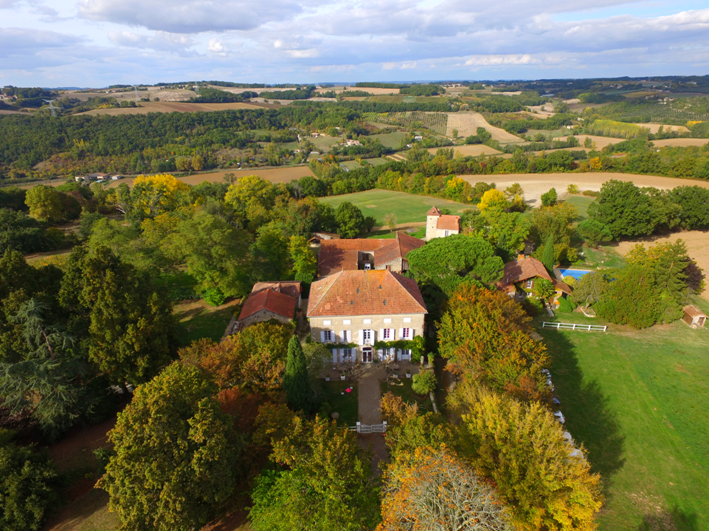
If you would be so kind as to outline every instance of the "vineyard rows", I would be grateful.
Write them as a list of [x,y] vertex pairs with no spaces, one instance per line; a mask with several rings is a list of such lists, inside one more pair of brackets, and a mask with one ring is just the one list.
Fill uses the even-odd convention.
[[375,113],[371,112],[363,113],[363,117],[368,121],[396,125],[414,129],[425,128],[441,135],[446,135],[448,116],[446,113],[433,113],[427,112],[415,111],[413,112]]

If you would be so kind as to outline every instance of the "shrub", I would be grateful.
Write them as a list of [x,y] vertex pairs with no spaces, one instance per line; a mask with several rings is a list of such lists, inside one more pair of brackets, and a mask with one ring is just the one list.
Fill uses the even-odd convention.
[[570,184],[567,188],[567,193],[570,194],[578,194],[581,192],[580,191],[578,186],[574,184]]
[[548,192],[541,195],[541,201],[543,206],[552,206],[556,204],[558,198],[557,193],[555,188],[551,188]]
[[203,292],[202,296],[205,301],[212,306],[219,306],[223,304],[226,298],[219,288],[211,288]]
[[433,371],[429,370],[424,370],[413,377],[412,389],[416,394],[424,395],[434,391],[436,388],[436,377]]
[[559,312],[564,313],[572,313],[575,307],[572,302],[570,298],[565,297],[565,298],[560,299],[560,305],[558,309]]
[[596,197],[600,194],[599,193],[598,191],[586,190],[582,192],[582,195],[590,197]]

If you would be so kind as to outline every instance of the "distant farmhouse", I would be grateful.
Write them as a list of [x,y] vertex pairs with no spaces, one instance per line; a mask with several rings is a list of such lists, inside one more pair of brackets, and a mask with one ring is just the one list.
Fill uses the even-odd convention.
[[318,274],[320,279],[342,271],[355,270],[382,270],[387,269],[394,272],[402,272],[410,269],[406,258],[407,254],[413,250],[421,247],[426,244],[420,239],[398,232],[395,239],[323,239],[324,234],[320,233],[320,250],[318,258]]
[[423,298],[415,281],[388,270],[357,270],[353,269],[339,272],[314,282],[311,287],[307,315],[310,322],[312,340],[329,345],[333,358],[333,363],[360,361],[366,363],[373,362],[373,357],[383,360],[411,360],[411,349],[398,349],[394,347],[376,348],[375,342],[390,342],[413,339],[424,334],[424,322],[427,311]]
[[448,215],[443,215],[437,207],[434,206],[427,212],[426,233],[425,239],[428,241],[434,238],[444,237],[461,233],[460,232],[460,216]]

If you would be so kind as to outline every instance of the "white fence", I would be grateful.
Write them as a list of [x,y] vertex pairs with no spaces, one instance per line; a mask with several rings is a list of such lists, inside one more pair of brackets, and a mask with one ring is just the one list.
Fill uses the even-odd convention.
[[361,424],[360,422],[356,422],[356,426],[352,426],[348,427],[348,430],[355,431],[360,434],[385,433],[387,428],[387,423],[388,422],[384,421],[380,424],[368,425]]
[[608,326],[592,325],[587,325],[566,323],[548,322],[543,322],[542,327],[545,328],[550,328],[570,330],[597,331],[606,332]]

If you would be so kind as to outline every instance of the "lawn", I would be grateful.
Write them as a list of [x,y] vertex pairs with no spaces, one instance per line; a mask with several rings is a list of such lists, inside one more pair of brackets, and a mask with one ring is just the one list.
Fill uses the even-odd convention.
[[587,212],[589,205],[596,199],[591,197],[578,195],[569,195],[563,202],[576,206],[579,212],[579,215],[575,221],[580,223],[588,218]]
[[438,198],[414,195],[401,192],[375,189],[363,192],[319,198],[320,202],[329,204],[336,208],[343,202],[350,202],[362,210],[364,216],[374,216],[376,220],[376,226],[385,226],[384,216],[389,213],[395,213],[397,224],[420,222],[426,223],[426,214],[434,204],[441,209],[447,208],[451,210],[451,214],[459,214],[473,206]]
[[[576,441],[585,444],[593,470],[602,474],[606,495],[606,503],[598,518],[600,530],[708,529],[708,329],[694,330],[679,322],[640,331],[612,325],[606,334],[540,329],[552,358],[551,370],[556,392],[562,401],[561,409],[567,419],[566,426]],[[558,314],[559,321],[571,323],[604,323],[575,314]],[[699,299],[695,301],[707,312],[707,303]]]
[[432,412],[433,410],[428,396],[415,394],[412,388],[412,379],[405,377],[402,369],[400,375],[401,379],[391,380],[391,379],[386,382],[382,382],[381,387],[383,395],[390,391],[395,395],[400,397],[407,403],[411,405],[417,403],[420,413]]
[[[396,132],[372,135],[370,138],[375,138],[379,139],[382,145],[388,148],[398,149],[400,146],[402,141],[407,135],[407,133],[403,131],[394,131]],[[389,126],[392,127],[397,127],[395,126]]]
[[[376,239],[388,239],[395,238],[397,232],[402,231],[402,229],[398,229],[394,231],[390,231],[388,228],[384,230],[380,230],[374,231],[369,234],[367,238]],[[427,227],[423,226],[418,228],[411,228],[404,231],[409,235],[416,238],[423,239],[426,233],[426,228]]]
[[[358,387],[357,383],[353,385],[350,381],[338,381],[322,382],[322,388],[324,395],[324,402],[330,406],[329,411],[339,413],[338,423],[347,426],[355,426],[358,420]],[[345,393],[345,389],[352,386],[354,390],[350,393]]]

